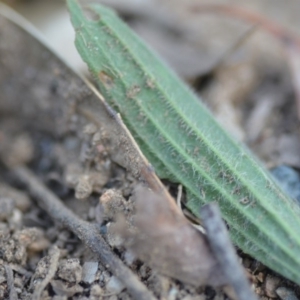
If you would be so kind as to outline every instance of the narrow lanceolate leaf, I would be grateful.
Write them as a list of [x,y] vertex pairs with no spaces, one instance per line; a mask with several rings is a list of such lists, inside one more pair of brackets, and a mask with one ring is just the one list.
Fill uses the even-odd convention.
[[84,61],[88,64],[90,71],[107,101],[119,112],[146,156],[150,160],[159,176],[183,184],[188,194],[188,208],[197,215],[199,205],[213,201],[218,202],[224,218],[230,226],[230,232],[233,242],[245,252],[251,255],[279,273],[300,284],[300,208],[280,190],[259,163],[241,146],[236,143],[223,131],[200,101],[138,38],[111,10],[99,5],[89,7],[95,17],[90,18],[84,13],[76,0],[67,0],[76,32],[76,46]]

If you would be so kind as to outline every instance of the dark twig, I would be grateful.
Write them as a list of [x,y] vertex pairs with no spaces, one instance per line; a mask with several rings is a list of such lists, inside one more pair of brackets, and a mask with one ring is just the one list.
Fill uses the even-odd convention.
[[4,265],[6,273],[7,280],[7,284],[9,291],[9,300],[17,300],[18,298],[14,285],[13,272],[9,265]]
[[201,207],[200,215],[203,222],[204,227],[206,231],[208,240],[213,253],[222,267],[223,271],[232,287],[236,293],[237,299],[242,300],[258,300],[257,299],[250,287],[250,286],[246,278],[245,273],[239,262],[233,246],[230,241],[230,239],[225,225],[221,217],[220,211],[216,203],[211,203]]
[[80,238],[92,251],[98,255],[100,262],[122,282],[126,286],[128,291],[134,299],[150,300],[154,300],[155,298],[147,288],[141,283],[136,275],[127,267],[123,263],[118,257],[114,255],[110,248],[100,234],[98,226],[94,225],[82,220],[62,204],[60,200],[26,167],[19,167],[11,171],[17,178],[19,180],[26,185],[32,195],[33,196],[38,199],[39,203],[55,221],[61,224],[70,230]]

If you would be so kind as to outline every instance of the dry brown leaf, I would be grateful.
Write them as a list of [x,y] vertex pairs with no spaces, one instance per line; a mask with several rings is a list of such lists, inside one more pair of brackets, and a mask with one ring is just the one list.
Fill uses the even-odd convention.
[[206,284],[216,286],[226,285],[227,281],[220,267],[210,249],[205,236],[191,226],[191,225],[183,215],[172,209],[162,195],[153,193],[153,192],[143,187],[138,187],[135,192],[136,209],[135,224],[135,230],[130,230],[124,226],[123,220],[116,223],[115,230],[125,239],[125,246],[131,250],[136,256],[163,274],[180,280],[186,283],[198,286]]

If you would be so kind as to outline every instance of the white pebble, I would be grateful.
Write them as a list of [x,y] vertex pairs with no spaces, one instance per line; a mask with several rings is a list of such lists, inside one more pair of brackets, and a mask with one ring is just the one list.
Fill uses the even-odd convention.
[[115,276],[112,276],[109,280],[106,286],[107,291],[111,293],[119,294],[125,287]]
[[276,289],[276,292],[280,299],[283,300],[299,300],[296,296],[294,292],[291,290],[284,287],[280,287]]
[[96,275],[98,268],[98,262],[94,261],[86,261],[88,262],[84,262],[83,266],[82,275],[82,281],[90,284],[94,282],[95,280]]

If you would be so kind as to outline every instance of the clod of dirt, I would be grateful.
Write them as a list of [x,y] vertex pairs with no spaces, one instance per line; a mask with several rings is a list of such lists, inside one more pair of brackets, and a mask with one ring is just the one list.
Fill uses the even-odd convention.
[[50,243],[49,243],[48,239],[45,238],[44,233],[45,232],[38,228],[25,228],[15,234],[16,239],[17,239],[30,251],[39,252],[44,250],[49,247]]
[[102,164],[95,165],[95,170],[90,171],[88,175],[89,175],[89,179],[92,185],[93,189],[93,191],[98,192],[102,191],[103,186],[106,185],[109,180],[111,176],[111,170],[110,161],[108,160]]
[[24,134],[14,137],[7,137],[1,144],[6,146],[4,146],[0,147],[0,154],[4,162],[9,166],[14,166],[28,163],[29,162],[33,159],[34,155],[34,148],[33,143],[30,137],[26,134]]
[[90,294],[90,299],[93,300],[97,300],[102,298],[99,298],[103,295],[103,291],[101,287],[97,284],[95,284],[91,287]]
[[[108,222],[106,225],[106,233],[105,237],[109,245],[113,248],[121,248],[124,242],[124,240],[119,234],[115,234],[115,227],[114,227],[116,219],[122,219],[131,228],[133,221],[133,217],[134,205],[132,200],[126,201],[119,190],[113,189],[109,189],[100,197],[98,205],[96,209],[96,218],[99,223]],[[127,218],[123,218],[124,215]]]
[[120,191],[113,189],[109,189],[100,197],[99,201],[101,216],[103,220],[104,221],[113,220],[118,214],[127,212],[126,211],[126,201],[120,192]]
[[106,227],[107,228],[107,232],[105,236],[107,242],[112,248],[121,249],[124,243],[124,239],[120,236],[121,235],[115,234],[115,230],[114,223],[108,223]]
[[268,297],[273,298],[277,298],[276,289],[278,288],[280,281],[281,280],[277,277],[270,275],[269,274],[266,278],[265,283],[265,293]]
[[70,187],[74,187],[77,185],[78,181],[78,179],[82,171],[82,169],[80,165],[76,163],[71,163],[67,164],[65,169],[64,180],[67,186]]
[[79,259],[74,258],[61,261],[58,269],[57,274],[58,278],[62,279],[67,282],[72,283],[77,283],[81,281],[82,277],[82,267],[81,267]]
[[0,258],[10,263],[18,263],[22,265],[25,265],[27,258],[28,252],[27,254],[27,249],[35,250],[39,251],[44,249],[48,246],[47,242],[42,240],[42,246],[35,242],[41,238],[42,234],[39,229],[33,228],[28,228],[23,230],[17,231],[13,234],[8,233],[4,231],[0,232]]
[[98,171],[89,171],[88,173],[80,174],[72,173],[66,175],[66,180],[71,187],[75,186],[75,198],[82,200],[86,199],[94,192],[100,192],[102,188],[108,181],[110,177],[110,169],[102,166],[98,166]]
[[93,188],[88,175],[84,175],[80,177],[79,176],[78,182],[75,188],[75,196],[76,198],[81,200],[86,199],[90,196],[93,190]]
[[145,279],[147,283],[147,285],[151,290],[155,291],[156,295],[160,295],[161,298],[164,298],[169,299],[171,294],[176,300],[176,296],[177,296],[179,292],[177,288],[172,287],[174,284],[171,279],[161,275],[156,272],[151,270],[150,268],[144,265],[140,268],[141,276],[141,277]]
[[0,183],[0,200],[1,202],[1,198],[8,198],[13,200],[14,206],[14,207],[18,208],[22,212],[26,212],[29,208],[31,204],[29,199],[27,195],[26,194],[21,192],[10,186],[3,183]]
[[66,282],[59,280],[52,280],[51,283],[51,285],[54,291],[58,296],[71,297],[75,295],[77,293],[82,293],[84,288],[77,284],[73,285],[70,286],[70,284]]
[[96,125],[92,123],[88,123],[88,124],[84,126],[83,130],[83,134],[88,135],[94,135],[96,133],[98,129]]

